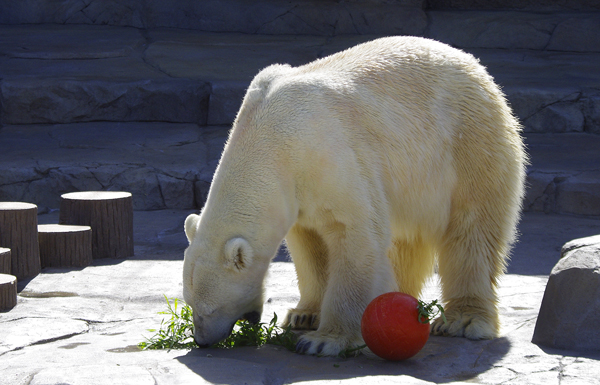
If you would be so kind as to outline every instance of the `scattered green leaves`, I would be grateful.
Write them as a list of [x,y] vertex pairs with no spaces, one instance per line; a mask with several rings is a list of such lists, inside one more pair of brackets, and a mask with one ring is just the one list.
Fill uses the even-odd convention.
[[445,324],[447,321],[444,312],[443,305],[439,304],[437,300],[433,300],[431,303],[427,304],[419,299],[417,308],[419,313],[419,322],[424,324],[429,322],[435,317],[440,314]]
[[169,321],[163,319],[159,330],[153,329],[149,329],[150,332],[156,332],[155,335],[138,344],[139,347],[144,350],[151,349],[191,349],[197,346],[193,338],[193,321],[192,310],[188,305],[183,304],[178,313],[179,299],[173,298],[173,307],[165,295],[168,308],[166,311],[157,313],[171,316]]
[[245,320],[237,321],[233,331],[226,339],[214,345],[214,347],[230,349],[231,348],[245,346],[262,346],[266,344],[270,344],[282,346],[291,351],[295,351],[297,337],[291,330],[291,325],[284,329],[277,325],[277,316],[274,312],[274,316],[268,325],[264,323],[252,324]]
[[339,353],[338,352],[338,357],[342,358],[346,358],[358,356],[359,355],[361,350],[367,347],[367,346],[368,345],[364,344],[353,348],[349,348],[344,350]]
[[[162,319],[159,330],[149,328],[149,332],[156,332],[153,336],[138,344],[141,349],[191,349],[197,347],[193,337],[193,315],[191,307],[176,298],[172,299],[173,305],[165,295],[168,310],[157,313],[171,316],[168,320]],[[274,312],[272,320],[267,324],[263,323],[253,324],[245,320],[237,321],[231,334],[224,340],[212,346],[227,349],[244,346],[262,346],[266,344],[278,345],[294,352],[298,336],[291,331],[291,327],[282,328],[277,325],[277,316]],[[446,323],[443,306],[435,300],[428,304],[418,300],[419,322],[426,323],[439,314]],[[338,355],[345,358],[357,355],[366,345],[344,350]]]
[[[156,334],[137,345],[142,349],[191,349],[197,346],[193,337],[193,320],[191,307],[185,304],[179,307],[179,300],[175,298],[172,305],[166,297],[168,309],[158,314],[170,315],[170,319],[166,321],[162,319],[160,330],[149,329]],[[277,326],[277,315],[275,314],[268,325],[264,323],[252,324],[245,320],[237,321],[231,334],[224,340],[212,346],[214,347],[230,349],[235,347],[248,346],[262,346],[266,344],[278,345],[294,352],[297,338],[289,326],[285,329]]]

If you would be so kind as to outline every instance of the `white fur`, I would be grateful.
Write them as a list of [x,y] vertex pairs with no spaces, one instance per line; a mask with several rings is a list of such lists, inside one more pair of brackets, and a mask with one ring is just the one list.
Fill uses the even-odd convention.
[[[364,308],[377,295],[397,289],[416,296],[438,261],[448,324],[436,320],[431,332],[477,339],[495,337],[499,331],[496,286],[503,271],[518,219],[523,190],[525,155],[518,125],[500,90],[475,57],[435,41],[411,37],[391,37],[372,41],[294,69],[286,65],[273,65],[260,72],[251,83],[233,127],[201,215],[186,219],[186,232],[190,241],[184,263],[184,295],[197,318],[195,337],[202,345],[214,342],[228,334],[224,330],[245,313],[262,310],[262,286],[267,267],[284,237],[295,264],[301,297],[297,307],[289,312],[288,321],[295,328],[317,329],[302,336],[298,349],[306,353],[332,355],[361,343],[360,321]],[[228,264],[234,254],[238,263]]]

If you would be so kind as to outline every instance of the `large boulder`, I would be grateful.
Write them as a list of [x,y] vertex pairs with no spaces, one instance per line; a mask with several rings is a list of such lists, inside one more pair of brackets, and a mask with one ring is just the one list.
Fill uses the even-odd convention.
[[577,239],[565,244],[561,252],[561,258],[552,271],[547,284],[533,336],[532,342],[543,346],[580,351],[600,351],[600,235],[592,237]]

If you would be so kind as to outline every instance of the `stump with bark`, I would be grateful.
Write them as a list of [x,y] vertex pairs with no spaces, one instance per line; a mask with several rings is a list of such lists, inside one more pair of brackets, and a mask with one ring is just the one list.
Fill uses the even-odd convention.
[[0,247],[0,274],[10,274],[11,272],[11,253],[10,249]]
[[11,274],[15,276],[20,280],[22,279],[36,276],[40,272],[41,268],[39,253],[37,227],[37,206],[33,204],[20,202],[0,202],[0,247],[11,248]]
[[92,232],[92,252],[93,258],[122,258],[133,256],[134,252],[133,235],[133,208],[132,195],[127,192],[101,191],[88,191],[64,194],[61,196],[59,224],[91,226]]
[[38,230],[40,253],[42,268],[47,267],[84,267],[89,266],[92,262],[92,231],[90,226],[49,224],[47,225],[38,225]]
[[6,311],[10,310],[16,306],[17,300],[17,279],[15,276],[7,274],[0,274],[0,311]]

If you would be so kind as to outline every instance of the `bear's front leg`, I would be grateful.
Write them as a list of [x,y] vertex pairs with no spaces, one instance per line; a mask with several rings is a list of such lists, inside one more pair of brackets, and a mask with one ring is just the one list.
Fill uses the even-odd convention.
[[[360,301],[360,304],[356,303],[351,306],[348,303],[345,305],[339,301],[334,301],[323,309],[334,307],[336,310],[328,309],[322,311],[323,317],[319,321],[319,326],[317,330],[308,332],[300,337],[296,346],[296,352],[306,354],[311,354],[327,356],[336,356],[341,352],[364,344],[360,330],[360,320],[367,301]],[[341,308],[347,306],[349,308]]]
[[288,233],[286,237],[286,244],[295,266],[300,294],[300,300],[295,308],[289,310],[283,326],[285,327],[289,325],[294,329],[315,330],[319,327],[321,306],[327,283],[328,269],[328,252],[323,239],[316,231],[296,224]]
[[313,354],[328,356],[336,356],[341,352],[364,344],[361,333],[360,326],[362,315],[369,302],[376,296],[396,289],[391,266],[383,251],[378,247],[368,246],[374,243],[369,237],[353,237],[347,234],[344,239],[328,245],[330,252],[327,287],[322,302],[318,329],[300,336],[296,348],[297,353]]

